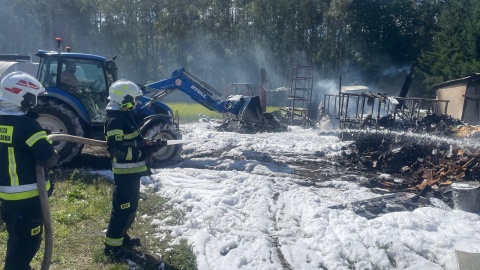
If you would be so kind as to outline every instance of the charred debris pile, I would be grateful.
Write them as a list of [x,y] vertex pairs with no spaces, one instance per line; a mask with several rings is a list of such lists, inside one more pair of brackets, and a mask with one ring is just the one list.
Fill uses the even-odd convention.
[[452,206],[451,195],[451,184],[457,181],[480,181],[480,160],[479,156],[480,150],[476,142],[480,137],[480,127],[466,125],[459,120],[446,115],[430,115],[416,121],[397,123],[391,122],[387,128],[344,130],[340,133],[340,138],[345,141],[353,141],[349,149],[344,150],[342,159],[346,159],[348,164],[358,169],[379,174],[384,173],[395,176],[391,178],[373,177],[366,185],[379,193],[404,192],[414,192],[418,196],[430,195],[440,199]]

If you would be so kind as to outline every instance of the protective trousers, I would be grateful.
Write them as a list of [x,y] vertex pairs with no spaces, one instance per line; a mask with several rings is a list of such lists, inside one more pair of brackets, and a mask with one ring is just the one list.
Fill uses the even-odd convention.
[[43,221],[41,207],[37,196],[37,200],[29,199],[32,203],[26,203],[20,202],[21,207],[13,206],[11,201],[2,203],[1,212],[2,217],[5,223],[8,234],[7,247],[4,270],[30,270],[30,263],[40,247],[42,239],[43,227]]
[[106,239],[109,239],[104,243],[111,246],[121,246],[121,241],[135,220],[135,216],[138,205],[140,189],[140,177],[136,177],[132,178],[132,176],[127,174],[126,175],[114,174],[114,180],[115,184],[113,193],[112,208],[110,219],[106,234]]

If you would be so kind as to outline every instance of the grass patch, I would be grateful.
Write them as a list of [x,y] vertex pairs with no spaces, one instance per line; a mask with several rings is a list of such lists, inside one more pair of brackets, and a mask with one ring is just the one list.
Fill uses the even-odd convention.
[[[54,235],[54,246],[51,269],[74,269],[78,270],[97,269],[120,270],[129,268],[126,263],[111,263],[103,254],[103,242],[104,232],[108,224],[111,208],[111,199],[113,188],[113,183],[107,179],[97,176],[81,173],[77,171],[55,170],[50,177],[55,180],[55,189],[49,201],[51,209]],[[166,219],[181,222],[182,217],[167,204],[165,199],[150,191],[141,194],[136,220],[129,232],[131,236],[141,238],[142,246],[134,249],[139,253],[145,254],[146,259],[139,264],[137,269],[157,269],[160,259],[165,263],[165,269],[196,269],[195,257],[190,246],[184,241],[175,246],[170,245],[169,232],[155,231],[151,224],[153,219]],[[32,266],[40,270],[44,247],[42,241],[42,246],[33,261]],[[4,223],[0,218],[0,243],[6,243],[7,235]],[[3,267],[6,250],[6,245],[2,244],[0,248],[0,267]],[[166,236],[162,241],[154,236],[162,233]]]
[[272,112],[280,110],[280,107],[276,106],[267,106],[266,111],[268,113],[272,113]]
[[[175,112],[178,112],[180,119],[180,123],[186,123],[197,122],[200,118],[199,113],[211,119],[223,119],[223,115],[215,111],[211,111],[206,108],[200,104],[196,103],[170,102],[166,104]],[[267,106],[266,111],[270,113],[274,111],[279,110],[279,107]]]
[[209,110],[202,105],[197,103],[188,103],[172,102],[167,104],[174,112],[178,112],[180,123],[185,123],[198,122],[200,118],[199,113],[209,118],[214,119],[223,119],[223,115],[218,112]]

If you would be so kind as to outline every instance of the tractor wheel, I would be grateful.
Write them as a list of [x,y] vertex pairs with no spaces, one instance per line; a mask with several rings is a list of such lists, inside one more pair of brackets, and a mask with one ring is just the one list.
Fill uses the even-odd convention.
[[[160,122],[156,122],[158,123],[151,124],[144,128],[143,127],[141,132],[144,138],[149,139],[155,140],[159,139],[176,140],[181,140],[182,137],[177,127],[173,124],[169,123],[165,124]],[[162,147],[161,149],[154,153],[151,159],[147,161],[150,168],[158,168],[172,164],[176,163],[181,159],[180,155],[182,151],[182,144],[177,144],[179,145],[174,145]]]
[[[84,136],[84,129],[77,114],[69,108],[66,104],[53,100],[41,100],[40,98],[38,105],[34,108],[34,112],[40,114],[37,120],[43,128],[49,130],[52,134],[59,133],[72,135],[82,137]],[[83,144],[78,144],[62,141],[56,141],[52,143],[59,154],[59,165],[70,162],[73,158],[79,154],[83,147]]]

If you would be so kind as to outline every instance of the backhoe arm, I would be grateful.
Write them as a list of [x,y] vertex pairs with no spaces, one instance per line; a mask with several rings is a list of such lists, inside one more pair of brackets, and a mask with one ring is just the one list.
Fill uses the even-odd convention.
[[218,112],[224,115],[224,117],[243,122],[259,124],[265,124],[265,120],[259,100],[259,96],[239,96],[241,95],[230,96],[223,100],[221,98],[221,94],[211,86],[187,72],[183,68],[173,71],[172,77],[146,85],[146,88],[155,90],[160,92],[154,95],[154,98],[160,98],[175,90],[179,90],[191,97],[192,99],[210,110]]
[[[201,104],[210,110],[219,112],[220,113],[225,113],[231,107],[228,100],[224,101],[220,100],[221,94],[213,88],[202,81],[196,78],[192,75],[188,73],[182,68],[173,72],[171,77],[163,80],[146,85],[146,87],[154,89],[158,91],[166,91],[179,90],[191,97],[195,101]],[[216,99],[214,94],[218,96]]]

